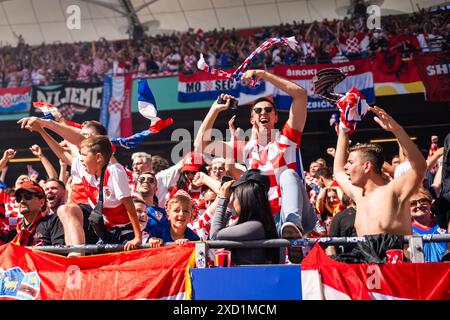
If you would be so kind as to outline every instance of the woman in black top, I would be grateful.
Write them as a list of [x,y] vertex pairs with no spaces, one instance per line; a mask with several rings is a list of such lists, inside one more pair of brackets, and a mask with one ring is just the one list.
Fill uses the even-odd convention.
[[[267,194],[270,186],[269,178],[265,175],[261,174],[260,170],[251,169],[244,173],[238,181],[230,181],[223,184],[218,195],[219,199],[211,227],[210,236],[211,240],[246,241],[255,240],[276,239],[278,237]],[[255,264],[275,264],[279,262],[279,252],[278,248],[272,249],[262,249],[253,248],[251,249],[232,249],[232,263],[236,265]],[[238,217],[237,224],[226,227],[232,214],[225,210],[230,202]]]

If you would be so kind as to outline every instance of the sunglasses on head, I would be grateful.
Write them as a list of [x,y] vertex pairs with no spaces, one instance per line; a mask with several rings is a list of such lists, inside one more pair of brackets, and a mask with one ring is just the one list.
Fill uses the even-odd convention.
[[273,107],[263,107],[265,108],[260,107],[257,107],[253,108],[253,109],[256,114],[260,114],[262,112],[263,108],[266,113],[271,113],[273,111]]
[[139,177],[138,180],[139,183],[143,183],[146,182],[150,184],[153,184],[155,181],[156,180],[152,177]]
[[34,195],[35,196],[39,197],[37,196],[39,195],[28,192],[25,192],[23,193],[22,193],[16,196],[16,202],[18,202],[18,203],[22,201],[22,199],[24,199],[28,201],[32,199]]
[[410,207],[415,207],[419,204],[420,205],[430,204],[432,202],[429,199],[425,198],[421,198],[416,200],[411,200],[410,203]]

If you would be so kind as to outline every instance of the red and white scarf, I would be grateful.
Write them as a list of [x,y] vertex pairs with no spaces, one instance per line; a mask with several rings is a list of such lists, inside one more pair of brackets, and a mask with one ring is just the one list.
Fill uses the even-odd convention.
[[[280,43],[288,46],[295,51],[297,52],[298,44],[294,36],[287,38],[283,37],[279,37],[271,38],[262,43],[259,47],[254,50],[235,71],[231,73],[218,69],[213,68],[207,65],[202,53],[200,54],[200,58],[197,63],[198,70],[199,69],[209,73],[225,79],[233,79],[239,80],[245,71],[248,65],[255,56],[260,54],[272,47],[274,45]],[[251,83],[248,85],[253,88],[256,84],[256,79],[252,79]]]
[[22,220],[22,222],[17,224],[16,230],[17,234],[13,240],[12,243],[22,246],[28,246],[29,244],[30,238],[34,233],[42,218],[43,218],[42,213],[39,213],[35,218],[31,224],[27,226],[25,226],[25,220]]

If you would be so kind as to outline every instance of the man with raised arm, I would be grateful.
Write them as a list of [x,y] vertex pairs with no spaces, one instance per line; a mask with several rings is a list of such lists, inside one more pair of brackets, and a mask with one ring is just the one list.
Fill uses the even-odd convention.
[[278,119],[274,104],[271,100],[263,98],[258,99],[251,108],[250,121],[256,134],[255,138],[247,142],[234,139],[230,142],[211,140],[211,130],[220,112],[229,109],[231,96],[222,94],[221,98],[227,102],[221,105],[218,101],[213,103],[199,130],[195,143],[195,148],[201,148],[203,152],[225,157],[228,161],[232,159],[246,165],[247,169],[259,169],[270,178],[271,183],[269,193],[269,199],[279,234],[287,238],[297,238],[313,229],[318,218],[308,200],[304,183],[297,172],[302,172],[299,152],[300,142],[307,115],[307,91],[303,88],[292,82],[263,70],[247,70],[241,78],[242,82],[249,83],[252,78],[269,82],[292,97],[292,103],[287,121],[280,132],[274,129]]
[[426,162],[423,156],[402,127],[388,114],[382,109],[376,106],[368,109],[375,114],[374,120],[385,130],[392,132],[398,140],[411,164],[411,169],[402,176],[389,182],[384,179],[381,169],[384,162],[383,150],[380,146],[368,143],[355,145],[348,150],[349,140],[349,134],[340,129],[334,162],[334,177],[346,194],[356,202],[357,213],[355,221],[355,228],[358,236],[366,236],[367,243],[359,243],[353,256],[349,261],[362,261],[378,263],[385,261],[385,251],[389,249],[399,249],[403,248],[402,236],[412,234],[409,198],[422,182],[426,168]]

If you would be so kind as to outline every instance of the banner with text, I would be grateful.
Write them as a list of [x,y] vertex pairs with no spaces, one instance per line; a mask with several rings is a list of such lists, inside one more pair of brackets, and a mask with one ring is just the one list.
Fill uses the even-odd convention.
[[0,89],[0,115],[3,114],[21,113],[28,112],[30,108],[30,87],[19,87],[17,88],[10,88]]
[[446,102],[450,101],[450,57],[447,51],[435,53],[419,54],[414,57],[414,60],[419,74],[425,86],[425,100],[433,102]]
[[[307,90],[308,94],[308,110],[332,110],[337,108],[325,100],[314,96],[312,91],[313,85],[312,80],[319,70],[327,68],[338,68],[348,76],[340,83],[335,88],[336,92],[344,94],[354,86],[365,96],[366,100],[369,104],[375,101],[374,85],[373,74],[371,70],[371,64],[370,59],[360,59],[342,63],[330,64],[322,64],[302,66],[274,66],[274,74],[281,76],[298,84]],[[292,98],[280,89],[275,88],[273,93],[275,103],[279,109],[289,109],[292,102]]]
[[[222,93],[231,95],[239,99],[241,94],[246,95],[246,100],[248,100],[248,96],[255,96],[265,92],[266,88],[266,85],[264,81],[260,81],[255,88],[251,88],[233,79],[223,79],[211,74],[204,72],[198,72],[189,76],[179,72],[178,87],[178,100],[181,102],[188,102],[210,100],[214,100]],[[244,104],[242,101],[240,104]]]
[[11,244],[0,246],[0,299],[29,300],[131,300],[142,299],[183,299],[185,290],[185,277],[187,264],[195,245],[189,243],[184,245],[171,245],[153,249],[145,249],[81,257],[65,257]]
[[[81,122],[88,120],[98,119],[102,99],[103,83],[92,83],[68,82],[68,83],[43,86],[33,86],[32,102],[46,102],[54,105],[61,113],[64,118],[68,120],[72,120],[77,122]],[[31,115],[42,116],[39,109],[35,108],[31,108]]]

